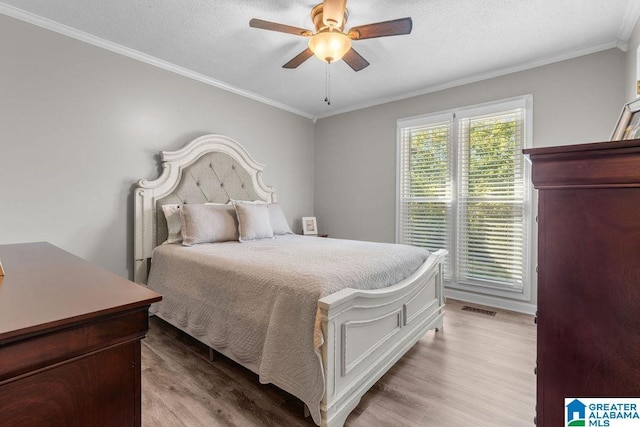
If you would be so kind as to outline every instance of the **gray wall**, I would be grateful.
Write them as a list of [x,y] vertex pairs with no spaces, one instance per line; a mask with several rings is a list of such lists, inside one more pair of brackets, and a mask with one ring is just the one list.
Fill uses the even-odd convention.
[[396,119],[403,118],[527,94],[533,94],[534,147],[538,147],[600,141],[609,139],[624,100],[625,54],[617,48],[484,81],[322,119],[315,126],[315,212],[320,230],[337,237],[388,242],[395,242],[396,164]]
[[274,186],[292,226],[299,228],[299,217],[313,213],[313,121],[172,73],[0,14],[0,201],[0,244],[35,241],[47,241],[124,276],[129,277],[132,252],[132,186],[139,178],[157,178],[159,150],[176,150],[195,137],[208,133],[224,134],[240,142],[256,160],[267,165],[264,174],[264,183]]

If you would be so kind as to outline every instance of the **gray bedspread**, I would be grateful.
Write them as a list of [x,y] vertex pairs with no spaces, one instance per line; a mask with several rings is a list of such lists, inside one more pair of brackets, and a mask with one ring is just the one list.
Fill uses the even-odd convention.
[[272,383],[302,400],[309,408],[315,422],[320,424],[319,405],[324,392],[324,378],[319,348],[322,343],[317,314],[317,303],[320,298],[345,288],[374,289],[392,285],[411,275],[429,257],[429,251],[411,246],[292,235],[284,235],[276,238],[242,243],[236,241],[192,246],[160,245],[154,251],[148,286],[163,295],[163,300],[151,306],[151,311],[212,347],[223,350],[237,361],[259,374],[261,383]]

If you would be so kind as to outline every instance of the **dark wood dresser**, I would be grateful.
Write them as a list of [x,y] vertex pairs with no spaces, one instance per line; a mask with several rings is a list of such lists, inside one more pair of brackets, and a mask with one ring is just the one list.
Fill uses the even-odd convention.
[[141,422],[141,395],[140,341],[148,331],[148,306],[161,299],[161,295],[89,263],[48,243],[32,243],[0,246],[0,258],[7,274],[0,278],[0,424],[6,426],[139,426]]
[[640,397],[640,140],[632,140],[524,150],[532,162],[532,180],[539,195],[538,226],[538,302],[537,325],[537,425],[547,427],[564,426],[564,397]]

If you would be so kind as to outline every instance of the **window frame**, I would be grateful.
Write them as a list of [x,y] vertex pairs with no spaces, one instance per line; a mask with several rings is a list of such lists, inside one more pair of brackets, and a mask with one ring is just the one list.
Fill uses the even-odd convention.
[[[451,109],[423,115],[397,119],[396,140],[396,198],[395,241],[400,244],[401,233],[402,169],[404,162],[402,148],[402,131],[407,128],[418,126],[428,126],[451,121],[451,140],[449,145],[452,169],[451,173],[452,197],[451,205],[453,225],[448,233],[454,233],[458,226],[458,153],[460,141],[459,130],[459,120],[523,108],[523,148],[532,148],[533,134],[533,98],[531,94],[521,96]],[[532,269],[536,243],[534,239],[535,217],[533,211],[533,187],[531,183],[531,165],[527,158],[524,162],[524,187],[523,204],[525,223],[523,236],[526,240],[523,261],[523,281],[521,289],[499,287],[489,285],[469,284],[446,281],[445,286],[451,290],[477,293],[486,295],[527,301],[531,301],[531,289],[534,278]],[[448,236],[454,247],[450,248],[451,266],[454,271],[458,268],[456,264],[457,259],[455,255],[460,237]]]

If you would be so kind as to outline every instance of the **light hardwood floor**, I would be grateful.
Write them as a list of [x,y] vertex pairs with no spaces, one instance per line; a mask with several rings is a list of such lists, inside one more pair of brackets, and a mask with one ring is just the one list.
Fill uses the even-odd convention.
[[[444,330],[438,333],[430,332],[409,351],[363,398],[346,422],[347,427],[394,426],[436,426],[440,427],[475,426],[532,426],[535,413],[535,375],[536,329],[530,316],[492,309],[498,312],[495,317],[461,310],[463,305],[480,306],[447,300]],[[314,426],[313,422],[303,416],[303,405],[297,399],[273,386],[260,384],[256,375],[219,354],[212,363],[208,359],[208,351],[205,346],[159,319],[152,316],[148,336],[142,343],[142,423],[144,427],[173,426]]]

